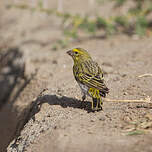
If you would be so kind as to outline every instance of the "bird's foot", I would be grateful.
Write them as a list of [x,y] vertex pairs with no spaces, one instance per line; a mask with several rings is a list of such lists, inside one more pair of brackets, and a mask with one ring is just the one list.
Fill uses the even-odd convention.
[[92,112],[99,111],[103,110],[102,109],[102,107],[94,107],[93,109],[92,107]]

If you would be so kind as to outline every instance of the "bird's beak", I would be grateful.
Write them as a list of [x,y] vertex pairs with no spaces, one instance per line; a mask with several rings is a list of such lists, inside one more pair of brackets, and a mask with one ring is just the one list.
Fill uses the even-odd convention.
[[66,52],[68,55],[73,56],[73,54],[72,50],[70,50]]

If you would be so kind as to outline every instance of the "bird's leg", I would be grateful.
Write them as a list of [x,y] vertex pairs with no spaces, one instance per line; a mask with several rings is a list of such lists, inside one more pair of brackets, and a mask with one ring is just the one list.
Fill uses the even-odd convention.
[[99,102],[97,98],[96,101],[96,105],[95,109],[98,110],[98,108]]
[[91,98],[93,99],[92,104],[92,110],[95,111],[98,109],[98,102],[97,98]]
[[99,100],[98,110],[102,110],[102,106],[103,104],[101,96]]
[[81,105],[82,109],[84,106],[84,102],[86,98],[86,94],[84,93],[83,93]]
[[101,97],[99,98],[93,98],[92,105],[92,110],[94,111],[98,111],[102,110],[102,102]]
[[99,102],[100,100],[99,104],[99,107],[102,107],[103,103],[101,96]]
[[92,101],[91,104],[92,105],[91,108],[94,112],[94,101]]
[[98,111],[102,109],[101,104],[102,103],[101,98],[99,94],[99,90],[94,90],[94,95],[95,97],[93,99],[94,104],[95,104],[93,109],[94,111]]
[[86,95],[84,94],[83,93],[82,99],[83,103],[86,98]]

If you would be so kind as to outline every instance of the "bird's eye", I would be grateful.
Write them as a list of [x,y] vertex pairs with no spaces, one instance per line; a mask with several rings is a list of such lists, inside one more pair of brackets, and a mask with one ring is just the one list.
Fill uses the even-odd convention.
[[76,56],[78,53],[79,52],[75,52]]

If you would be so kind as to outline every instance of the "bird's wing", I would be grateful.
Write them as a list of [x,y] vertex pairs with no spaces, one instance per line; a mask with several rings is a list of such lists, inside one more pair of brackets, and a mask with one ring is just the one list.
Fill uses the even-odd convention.
[[90,88],[95,88],[101,91],[102,92],[108,93],[108,89],[104,83],[104,79],[102,75],[102,78],[99,74],[94,76],[95,75],[89,75],[91,74],[80,72],[78,78],[79,76],[79,81]]

